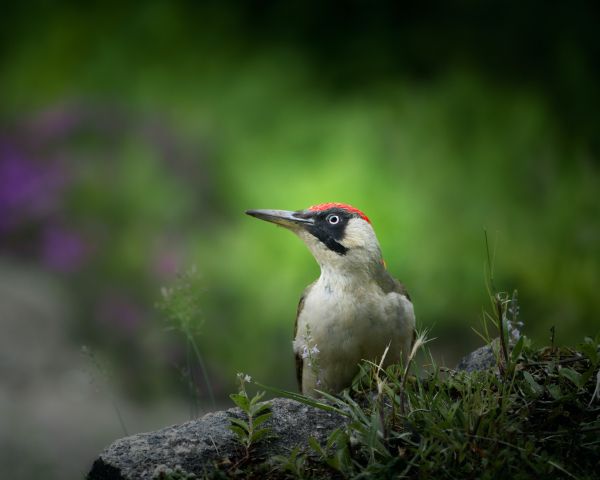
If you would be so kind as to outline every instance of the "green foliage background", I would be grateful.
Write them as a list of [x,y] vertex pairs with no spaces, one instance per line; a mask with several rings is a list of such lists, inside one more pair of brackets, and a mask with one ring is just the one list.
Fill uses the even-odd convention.
[[[3,124],[10,138],[16,129],[35,139],[41,121],[75,113],[80,126],[57,139],[24,142],[41,158],[58,149],[69,170],[69,186],[54,214],[93,246],[84,266],[75,271],[57,273],[57,280],[69,286],[77,308],[69,330],[73,343],[89,343],[109,358],[123,387],[140,399],[169,394],[178,383],[170,364],[184,359],[176,336],[166,333],[154,305],[176,272],[197,265],[203,309],[200,344],[217,395],[225,399],[241,369],[266,383],[293,388],[291,337],[297,301],[304,287],[318,275],[317,266],[298,238],[242,214],[248,208],[300,209],[324,201],[343,201],[363,209],[374,223],[390,271],[408,285],[420,323],[440,337],[431,350],[450,364],[479,341],[470,328],[478,325],[486,294],[484,286],[484,228],[496,244],[496,281],[499,289],[518,289],[526,334],[543,343],[554,325],[559,343],[573,343],[598,332],[600,217],[598,155],[598,42],[587,3],[575,2],[572,7],[522,6],[517,2],[484,8],[460,1],[454,9],[440,3],[429,12],[383,4],[376,9],[351,1],[344,12],[308,2],[302,6],[225,2],[146,2],[143,7],[109,2],[96,5],[27,2],[3,14],[0,100]],[[107,292],[132,300],[142,318],[125,327],[116,315],[105,321],[97,320],[98,300]],[[3,239],[3,253],[36,263],[35,248],[22,252],[23,239],[32,239],[42,219],[37,218]],[[165,271],[155,271],[161,254],[173,259]]]

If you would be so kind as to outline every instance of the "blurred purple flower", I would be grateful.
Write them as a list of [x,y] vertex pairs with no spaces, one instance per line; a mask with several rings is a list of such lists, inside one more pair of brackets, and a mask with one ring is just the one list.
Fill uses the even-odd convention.
[[41,241],[41,259],[45,265],[55,270],[66,273],[78,270],[82,267],[90,251],[90,247],[77,232],[60,227],[54,226],[49,226],[43,231]]
[[105,296],[97,310],[98,321],[106,325],[117,328],[123,333],[131,334],[138,330],[142,322],[144,314],[141,307],[133,301],[120,293],[115,293]]
[[155,276],[161,279],[173,278],[177,272],[181,262],[181,256],[174,251],[162,251],[154,259],[153,269]]
[[5,232],[18,226],[40,217],[56,209],[60,201],[61,191],[66,182],[66,174],[60,171],[58,165],[43,164],[35,161],[28,157],[22,150],[0,138],[0,213],[0,233]]
[[33,118],[29,125],[31,136],[43,142],[52,139],[61,138],[71,133],[85,121],[85,116],[79,107],[74,105],[60,105],[55,107],[41,112]]

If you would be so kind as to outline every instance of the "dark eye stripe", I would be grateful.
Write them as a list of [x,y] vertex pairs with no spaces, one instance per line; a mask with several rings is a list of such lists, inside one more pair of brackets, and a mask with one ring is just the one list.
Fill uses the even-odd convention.
[[354,215],[342,210],[337,209],[334,211],[324,212],[320,212],[316,215],[315,224],[307,229],[311,234],[323,243],[326,247],[340,255],[345,255],[348,249],[340,243],[344,236],[345,229],[349,219],[353,217]]
[[316,225],[308,228],[309,233],[310,233],[318,239],[324,244],[331,250],[341,255],[345,255],[347,253],[348,249],[338,242],[336,240],[328,231]]

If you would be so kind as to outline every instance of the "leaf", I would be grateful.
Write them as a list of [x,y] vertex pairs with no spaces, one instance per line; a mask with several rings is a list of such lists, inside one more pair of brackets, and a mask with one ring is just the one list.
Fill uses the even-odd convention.
[[535,396],[539,396],[543,391],[543,387],[538,383],[536,381],[532,375],[528,372],[527,371],[523,371],[523,376],[529,388],[529,393]]
[[580,345],[580,351],[589,359],[591,363],[595,366],[599,363],[600,357],[600,353],[598,352],[598,348],[595,344],[586,342]]
[[270,410],[273,404],[269,402],[265,402],[258,405],[251,405],[250,410],[250,414],[254,416],[256,416],[264,412],[266,412]]
[[258,392],[254,395],[250,401],[250,405],[252,406],[256,406],[265,394],[265,393],[263,390],[262,392]]
[[511,358],[512,362],[516,362],[519,357],[524,345],[524,340],[525,336],[521,335],[512,350],[511,354]]
[[341,428],[335,428],[331,433],[328,438],[327,443],[327,448],[331,448],[335,445],[333,444],[338,444],[338,448],[341,445],[345,444],[346,440],[346,436],[344,432],[343,432]]
[[564,367],[559,370],[559,375],[564,377],[571,381],[576,387],[581,388],[582,386],[582,381],[581,374],[567,367]]
[[595,372],[596,368],[593,364],[586,371],[581,374],[580,383],[582,387],[586,385],[587,381],[588,382]]
[[231,431],[237,436],[239,441],[243,443],[247,440],[248,436],[247,432],[243,430],[243,429],[236,425],[229,425],[228,428]]
[[346,416],[352,417],[357,420],[366,425],[369,421],[363,410],[360,406],[355,400],[351,398],[350,393],[346,390],[342,393],[343,400],[336,399],[336,398],[324,392],[318,392],[324,394],[329,397],[332,401],[336,401],[351,409],[350,413],[346,413]]
[[249,427],[248,423],[241,419],[235,418],[229,418],[229,420],[232,425],[236,425],[243,429],[244,431],[249,432]]
[[258,427],[259,426],[270,418],[271,418],[272,414],[273,413],[269,412],[254,418],[253,422],[253,426],[256,427]]
[[553,384],[551,384],[546,386],[551,396],[556,400],[560,400],[563,396],[559,385]]
[[309,444],[310,447],[319,455],[324,458],[326,457],[325,451],[323,449],[320,444],[315,438],[311,436],[308,440]]
[[253,432],[253,433],[250,438],[251,443],[255,443],[269,435],[270,435],[270,429],[265,428],[263,429],[259,429]]
[[373,410],[368,427],[366,434],[366,440],[367,446],[371,449],[376,449],[380,432],[382,431],[382,427],[379,415],[377,411]]
[[335,447],[334,455],[327,460],[327,463],[332,467],[343,473],[348,467],[350,462],[349,452],[348,445],[348,438],[345,432],[338,428],[338,434],[336,434]]
[[240,393],[236,394],[230,394],[230,397],[233,402],[240,408],[245,412],[249,412],[249,401],[247,395],[243,393]]
[[309,406],[320,409],[325,411],[334,412],[347,417],[350,416],[349,413],[342,410],[331,405],[318,401],[314,399],[301,394],[280,389],[275,387],[271,387],[260,383],[259,382],[255,382],[256,385],[283,397],[292,399]]

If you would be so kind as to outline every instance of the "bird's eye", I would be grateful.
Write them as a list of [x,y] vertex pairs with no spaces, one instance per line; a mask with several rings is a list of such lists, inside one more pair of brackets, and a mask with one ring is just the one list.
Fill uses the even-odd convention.
[[335,215],[329,215],[326,220],[332,225],[335,225],[339,223],[340,221],[340,220],[339,216]]

